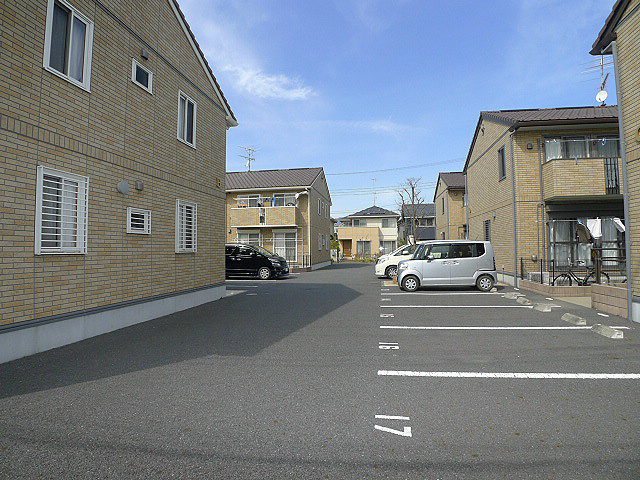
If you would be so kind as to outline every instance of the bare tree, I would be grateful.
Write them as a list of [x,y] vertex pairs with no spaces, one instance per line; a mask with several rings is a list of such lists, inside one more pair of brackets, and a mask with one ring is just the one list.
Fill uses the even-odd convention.
[[402,184],[398,192],[397,204],[400,211],[401,219],[403,226],[403,231],[405,242],[407,239],[407,234],[414,235],[414,242],[418,224],[418,220],[421,216],[423,208],[425,202],[423,194],[419,187],[421,178],[410,177],[406,179],[406,183]]

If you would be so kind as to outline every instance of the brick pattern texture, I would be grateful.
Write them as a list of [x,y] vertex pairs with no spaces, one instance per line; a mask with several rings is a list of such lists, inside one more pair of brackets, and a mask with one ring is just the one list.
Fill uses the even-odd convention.
[[[0,9],[1,52],[0,59],[0,182],[3,192],[0,210],[0,324],[8,324],[215,284],[224,281],[224,181],[226,138],[225,112],[167,0],[70,0],[75,7],[95,23],[90,93],[43,69],[43,61],[47,0],[23,2],[1,2]],[[88,250],[84,255],[34,255],[35,232],[36,175],[39,164],[89,177]],[[175,254],[175,223],[176,199],[198,203],[198,253]],[[178,94],[180,89],[197,102],[196,149],[177,140]],[[126,234],[126,207],[146,208],[152,211],[151,235]],[[153,95],[131,82],[131,64],[135,57],[154,74]],[[144,181],[143,191],[132,189],[128,196],[116,192],[116,183]],[[143,47],[151,52],[148,61],[139,56]]]

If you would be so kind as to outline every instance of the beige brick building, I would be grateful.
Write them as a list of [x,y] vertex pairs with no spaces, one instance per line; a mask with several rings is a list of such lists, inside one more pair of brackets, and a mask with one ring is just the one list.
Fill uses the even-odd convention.
[[613,54],[614,59],[618,104],[619,102],[619,128],[621,133],[622,157],[626,190],[625,201],[625,224],[627,228],[628,288],[628,305],[631,319],[640,323],[640,94],[640,0],[617,0],[590,53],[594,55]]
[[398,245],[398,220],[401,215],[377,206],[373,206],[340,219],[336,227],[340,248],[341,255],[348,257],[368,258],[392,252]]
[[27,355],[223,297],[224,293],[224,184],[226,129],[238,124],[175,0],[36,0],[1,3],[0,24],[3,39],[0,63],[0,180],[3,187],[0,208],[0,361]]
[[612,249],[623,245],[624,237],[615,225],[614,217],[623,218],[623,201],[618,139],[617,106],[548,109],[512,110],[481,112],[464,169],[466,179],[468,236],[471,240],[482,239],[491,240],[495,248],[497,268],[506,282],[513,284],[520,275],[538,271],[541,260],[546,271],[551,259],[558,267],[579,261],[590,263],[590,248],[576,244],[575,233],[577,220],[603,218],[604,246]]
[[306,168],[241,172],[230,172],[226,174],[227,241],[247,243],[259,245],[284,257],[293,269],[317,269],[331,264],[331,236],[334,228],[330,216],[331,198],[323,168]]
[[465,178],[463,172],[441,172],[438,177],[434,198],[436,226],[436,239],[463,239],[467,238],[467,227],[465,205]]

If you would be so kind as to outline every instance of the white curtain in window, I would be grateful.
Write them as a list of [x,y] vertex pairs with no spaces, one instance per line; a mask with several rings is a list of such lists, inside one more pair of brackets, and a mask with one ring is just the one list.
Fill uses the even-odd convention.
[[73,21],[71,49],[70,58],[70,64],[69,75],[73,78],[81,82],[83,81],[85,47],[86,27],[85,23],[74,17]]
[[545,139],[545,157],[546,161],[554,159],[562,158],[562,145],[560,139],[557,138]]

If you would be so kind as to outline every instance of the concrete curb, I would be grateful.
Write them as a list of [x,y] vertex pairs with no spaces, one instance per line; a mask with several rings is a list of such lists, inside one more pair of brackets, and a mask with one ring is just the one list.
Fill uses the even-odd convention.
[[526,298],[522,296],[517,298],[516,302],[520,304],[528,306],[533,304],[532,303],[532,302]]
[[570,313],[566,313],[562,315],[561,319],[567,322],[580,326],[585,326],[586,324],[586,319]]
[[590,329],[594,332],[598,334],[609,338],[616,339],[624,339],[624,333],[620,330],[615,329],[609,326],[600,324],[596,324]]
[[552,308],[550,304],[548,304],[536,303],[533,308],[535,310],[547,313],[552,311]]

